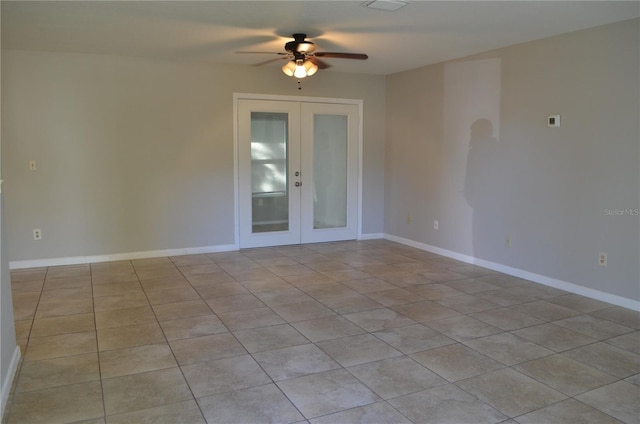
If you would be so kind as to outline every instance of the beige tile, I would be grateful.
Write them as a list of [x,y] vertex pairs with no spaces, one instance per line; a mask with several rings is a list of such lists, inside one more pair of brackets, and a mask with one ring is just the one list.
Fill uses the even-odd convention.
[[514,369],[539,381],[567,395],[572,396],[606,385],[616,380],[613,376],[604,373],[596,369],[561,355],[553,355],[518,365]]
[[609,339],[605,341],[607,343],[636,354],[640,356],[640,331],[637,331],[623,335]]
[[455,341],[438,332],[435,331],[422,324],[415,324],[372,333],[378,338],[384,341],[393,347],[405,354],[409,354],[426,350],[446,345],[455,343]]
[[506,331],[510,331],[545,323],[544,321],[522,312],[509,308],[498,308],[500,309],[489,310],[472,314],[473,317]]
[[188,301],[157,305],[153,305],[152,307],[157,317],[158,321],[165,321],[204,315],[211,315],[212,311],[203,300],[196,300],[192,301]]
[[535,317],[547,321],[555,321],[581,314],[580,312],[543,300],[536,301],[513,306],[512,309]]
[[394,306],[391,309],[401,314],[409,317],[419,322],[428,322],[426,321],[441,319],[453,316],[460,315],[457,311],[438,304],[432,301],[425,301],[411,304]]
[[334,282],[334,280],[323,274],[316,272],[310,272],[306,273],[283,277],[285,280],[294,286],[299,287],[309,286],[313,285],[330,283]]
[[104,402],[107,415],[111,415],[173,403],[193,399],[190,391],[179,368],[171,368],[160,370],[106,379],[102,381],[104,393]]
[[260,365],[274,381],[284,380],[339,368],[341,366],[313,344],[304,344],[290,347],[262,352],[252,355]]
[[227,332],[228,330],[216,315],[204,315],[166,321],[161,321],[160,324],[167,340],[176,340],[203,336]]
[[196,290],[200,295],[204,299],[208,299],[221,297],[225,297],[235,295],[246,294],[250,292],[239,283],[234,281],[235,282],[229,282],[217,283],[213,285],[208,285],[196,286]]
[[182,288],[178,289],[174,289],[154,291],[146,292],[150,305],[157,305],[187,301],[191,301],[200,299],[200,295],[192,288]]
[[168,275],[155,278],[145,279],[141,276],[140,278],[140,282],[145,292],[160,290],[179,289],[186,289],[191,287],[183,275],[176,271],[175,273],[171,273]]
[[579,295],[575,294],[567,294],[569,295],[560,296],[549,299],[546,301],[583,313],[589,313],[612,306],[605,302],[600,301]]
[[278,277],[273,279],[264,279],[245,281],[240,283],[243,287],[253,293],[266,292],[277,290],[290,288],[295,287],[283,279]]
[[333,311],[322,304],[314,300],[308,300],[296,303],[271,306],[271,309],[288,322],[301,321],[335,315]]
[[632,332],[632,328],[603,319],[589,315],[580,315],[573,317],[556,321],[555,320],[554,324],[564,327],[583,334],[594,339],[601,340],[613,337]]
[[223,333],[219,334],[174,341],[169,342],[171,347],[178,362],[181,366],[245,354],[247,352],[231,333]]
[[347,371],[342,369],[334,370],[283,381],[276,383],[288,398],[307,419],[312,418],[361,406],[381,400],[378,396],[360,382]]
[[175,403],[119,414],[109,416],[109,424],[153,423],[156,424],[174,424],[178,423],[191,424],[206,424],[206,423],[195,400],[186,401]]
[[338,282],[358,279],[371,278],[371,275],[363,271],[354,269],[349,270],[331,271],[321,273],[333,280]]
[[27,392],[16,393],[8,419],[8,424],[38,424],[65,423],[100,417],[104,415],[102,399],[102,392],[100,382],[96,381]]
[[283,304],[298,303],[303,301],[312,300],[313,298],[298,288],[293,288],[289,289],[282,289],[269,292],[257,293],[256,297],[260,299],[263,305],[274,306]]
[[239,311],[258,308],[266,306],[259,299],[252,294],[248,293],[244,294],[230,296],[206,299],[206,302],[215,313],[221,313],[235,311]]
[[344,367],[356,365],[401,355],[401,353],[384,342],[369,334],[366,334],[319,342],[316,345]]
[[612,321],[622,325],[636,329],[640,329],[640,312],[622,307],[612,307],[603,309],[590,313],[594,316]]
[[365,424],[378,422],[383,423],[406,424],[411,424],[411,422],[394,408],[384,401],[375,403],[328,415],[310,420],[310,424],[333,424],[337,423],[348,424]]
[[94,287],[98,285],[105,284],[113,283],[132,282],[138,282],[138,276],[132,271],[125,271],[117,273],[110,273],[96,274],[92,275],[92,283]]
[[21,369],[16,390],[19,392],[38,390],[67,385],[92,381],[96,381],[100,379],[100,370],[98,362],[98,357],[96,353],[84,354],[37,361],[25,361]]
[[573,359],[619,378],[625,378],[640,372],[640,356],[628,351],[603,343],[595,343],[564,352],[563,354]]
[[535,344],[519,337],[508,333],[497,334],[464,342],[466,345],[506,365],[512,365],[552,354],[553,352],[541,346]]
[[237,356],[189,365],[183,366],[182,370],[193,393],[196,398],[262,385],[272,382],[267,375],[250,355],[240,355]]
[[501,422],[506,417],[495,409],[479,401],[472,396],[453,385],[444,385],[393,399],[388,402],[404,415],[414,422],[433,424],[447,423],[458,424],[464,423],[483,424],[490,424]]
[[43,268],[33,268],[21,270],[14,270],[10,271],[10,276],[12,283],[18,282],[31,281],[44,281],[47,271],[47,267]]
[[61,289],[87,288],[91,289],[91,276],[80,276],[78,277],[73,277],[53,279],[47,278],[43,287],[45,291]]
[[424,298],[428,300],[433,300],[440,299],[452,296],[459,296],[465,293],[442,284],[435,284],[429,284],[407,287],[406,290]]
[[429,321],[425,325],[457,341],[465,341],[502,332],[502,330],[498,328],[466,315],[460,315],[439,320]]
[[257,423],[282,422],[286,423],[301,422],[304,418],[274,384],[265,385],[197,399],[199,405],[209,423]]
[[194,287],[198,287],[209,286],[215,284],[227,282],[236,282],[227,272],[221,271],[222,272],[208,273],[206,274],[188,275],[186,277],[190,284]]
[[35,319],[31,331],[31,337],[40,337],[72,333],[91,331],[95,330],[94,314],[87,314],[70,315],[48,318]]
[[581,424],[619,424],[619,421],[583,403],[579,402],[574,399],[568,399],[533,412],[517,417],[518,423],[523,424],[536,424],[545,423],[568,424],[575,424],[578,416]]
[[528,377],[509,368],[505,368],[493,372],[468,379],[457,383],[459,387],[484,402],[488,404],[509,417],[515,417],[536,410],[565,399],[566,396]]
[[500,287],[484,281],[474,278],[469,279],[461,280],[457,280],[444,283],[444,285],[448,286],[469,294],[477,293],[487,291],[494,290]]
[[450,381],[453,382],[487,373],[504,367],[504,365],[461,344],[452,344],[413,354],[411,357],[418,362]]
[[392,310],[387,308],[381,308],[353,313],[344,315],[345,318],[351,321],[360,327],[370,332],[386,330],[392,328],[405,326],[417,323],[411,319]]
[[395,289],[372,292],[366,294],[366,296],[387,307],[424,301],[425,299],[412,293],[400,288],[395,288]]
[[82,332],[34,338],[30,339],[25,357],[27,361],[48,359],[65,356],[77,355],[86,353],[97,352],[96,334],[95,331]]
[[43,288],[44,282],[43,280],[38,280],[34,281],[25,281],[13,282],[11,283],[12,293],[16,294],[19,293],[37,293],[41,292]]
[[596,342],[596,340],[579,333],[573,331],[550,323],[538,325],[514,331],[512,333],[518,336],[533,342],[539,345],[558,352],[564,351]]
[[47,273],[47,279],[62,278],[79,277],[83,277],[90,276],[90,265],[68,265],[62,266],[50,267]]
[[448,384],[447,380],[442,378],[410,358],[403,356],[369,363],[348,368],[352,374],[371,389],[378,395],[384,399],[389,399],[426,389],[446,384]]
[[291,324],[307,338],[313,342],[333,339],[365,333],[363,329],[342,317],[336,315],[304,321],[295,322]]
[[624,381],[619,381],[603,387],[602,387],[581,395],[576,399],[620,420],[626,423],[637,423],[640,416],[640,402],[637,401],[640,399],[640,387]]
[[96,327],[97,330],[134,325],[138,325],[150,323],[156,321],[155,316],[150,306],[141,307],[97,312],[95,313]]
[[155,322],[147,324],[135,325],[103,329],[97,331],[99,351],[118,349],[135,346],[160,343],[165,342],[165,338],[158,324]]
[[12,297],[14,316],[14,320],[24,320],[31,319],[34,317],[39,300],[40,296],[40,292],[26,293],[12,293]]
[[56,298],[42,299],[41,300],[35,315],[36,319],[60,316],[80,314],[90,313],[93,312],[93,302],[91,298],[79,299],[67,299],[60,297],[54,297]]
[[331,309],[335,312],[341,314],[345,314],[379,308],[384,307],[381,304],[366,296],[353,291],[354,292],[343,296],[341,295],[328,297],[319,301]]
[[109,378],[163,369],[176,367],[177,363],[169,346],[166,342],[160,344],[146,345],[99,352],[100,364],[100,370],[102,374],[102,378]]
[[212,259],[211,259],[205,254],[196,254],[192,255],[187,255],[173,256],[168,258],[178,267],[188,267],[202,265],[210,265],[214,264]]
[[185,277],[215,273],[223,271],[221,267],[212,261],[208,264],[204,264],[185,266],[179,266],[180,271],[185,275]]
[[230,330],[234,331],[252,328],[256,328],[286,323],[284,320],[269,308],[264,307],[242,311],[227,312],[218,314],[218,315],[223,322]]
[[97,298],[98,297],[112,296],[135,295],[144,295],[142,288],[139,282],[135,281],[125,282],[112,283],[96,285],[93,288],[93,296]]
[[132,308],[139,307],[148,306],[149,303],[144,293],[138,294],[122,295],[99,297],[94,299],[95,311],[97,312]]
[[448,296],[436,300],[437,303],[455,310],[458,312],[465,314],[469,314],[484,311],[491,310],[501,307],[494,303],[469,294],[460,294],[462,295]]
[[398,287],[379,278],[371,277],[373,278],[364,278],[362,279],[348,280],[341,283],[346,286],[362,294],[366,294],[376,292],[390,290]]
[[33,322],[32,320],[23,320],[17,321],[17,319],[14,323],[15,331],[16,335],[16,339],[25,339],[29,338]]
[[243,345],[248,352],[253,353],[299,345],[308,343],[308,340],[292,327],[288,324],[281,324],[272,326],[236,331],[233,334]]

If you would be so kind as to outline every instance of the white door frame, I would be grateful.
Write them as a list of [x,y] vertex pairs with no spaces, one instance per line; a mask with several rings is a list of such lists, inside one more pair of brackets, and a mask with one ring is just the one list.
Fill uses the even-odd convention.
[[242,99],[299,102],[318,103],[349,104],[358,106],[358,154],[358,173],[357,213],[358,219],[356,236],[358,240],[362,238],[362,180],[363,138],[363,100],[359,99],[349,99],[296,96],[272,95],[245,93],[233,93],[233,116],[234,170],[234,244],[238,249],[240,245],[239,201],[239,147],[238,136],[239,132],[238,123],[238,101]]

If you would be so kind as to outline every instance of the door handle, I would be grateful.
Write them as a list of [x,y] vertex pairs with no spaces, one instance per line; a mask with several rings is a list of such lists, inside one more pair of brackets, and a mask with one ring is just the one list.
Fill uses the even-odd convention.
[[302,183],[300,182],[295,182],[295,186],[298,187],[302,186]]

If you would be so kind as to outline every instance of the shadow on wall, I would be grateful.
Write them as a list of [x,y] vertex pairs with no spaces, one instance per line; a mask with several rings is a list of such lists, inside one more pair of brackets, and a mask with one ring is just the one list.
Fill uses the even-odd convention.
[[487,241],[496,239],[496,233],[500,230],[504,209],[503,201],[505,192],[503,181],[504,175],[501,171],[501,165],[499,144],[494,132],[494,126],[489,119],[479,119],[471,124],[464,189],[464,195],[468,204],[472,209],[472,231],[473,253],[474,257],[485,258],[489,257],[496,246]]

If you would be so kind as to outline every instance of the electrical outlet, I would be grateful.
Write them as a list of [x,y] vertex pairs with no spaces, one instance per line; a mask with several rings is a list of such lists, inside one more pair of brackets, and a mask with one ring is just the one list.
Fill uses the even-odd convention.
[[411,224],[411,215],[409,214],[407,214],[406,220],[407,224]]
[[433,226],[434,230],[439,230],[439,222],[438,220],[434,220],[434,222]]
[[37,241],[42,239],[42,234],[41,229],[33,229],[33,239]]
[[506,235],[505,242],[505,247],[507,248],[511,248],[511,237],[509,234],[507,237]]
[[29,170],[34,171],[38,170],[37,169],[37,165],[35,160],[30,160],[29,163]]
[[601,266],[607,266],[607,253],[605,252],[600,252],[599,255],[598,260],[598,264]]

